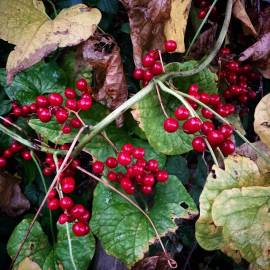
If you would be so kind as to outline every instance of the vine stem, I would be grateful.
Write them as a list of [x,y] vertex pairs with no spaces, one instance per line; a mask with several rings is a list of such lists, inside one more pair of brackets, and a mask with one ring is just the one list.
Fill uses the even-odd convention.
[[14,264],[20,253],[24,244],[28,237],[33,227],[33,226],[39,215],[46,202],[47,199],[50,192],[53,188],[57,182],[61,173],[62,173],[63,169],[68,161],[75,146],[79,138],[83,131],[84,131],[85,127],[82,127],[77,134],[74,139],[62,163],[47,192],[36,213],[30,224],[24,237],[21,243],[20,244],[18,249],[12,261],[10,268],[11,269],[13,268]]
[[168,259],[168,263],[171,268],[173,269],[177,268],[177,262],[170,258],[164,246],[160,236],[152,220],[151,219],[144,210],[131,199],[106,181],[100,178],[86,170],[79,166],[78,165],[77,169],[86,174],[97,181],[101,183],[115,192],[126,200],[141,212],[146,218],[154,230],[160,244],[165,255]]
[[185,54],[184,57],[187,57],[193,45],[197,39],[200,33],[208,18],[209,17],[211,12],[216,4],[218,0],[214,0],[214,1],[210,7],[206,15],[201,23],[194,36],[190,44],[188,49]]

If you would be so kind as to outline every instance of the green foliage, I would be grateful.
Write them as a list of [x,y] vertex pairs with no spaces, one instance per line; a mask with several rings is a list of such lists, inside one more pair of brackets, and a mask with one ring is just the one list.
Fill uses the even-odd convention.
[[[149,244],[153,243],[156,238],[154,231],[146,217],[136,208],[130,205],[130,203],[103,185],[99,184],[96,189],[94,194],[93,211],[93,215],[90,224],[93,232],[101,241],[103,246],[108,254],[115,256],[129,266],[132,266],[134,263],[143,258],[145,252],[147,252]],[[197,214],[196,206],[191,198],[179,180],[175,176],[171,176],[166,184],[158,184],[156,187],[155,202],[152,208],[146,212],[150,217],[161,235],[164,235],[170,231],[175,231],[177,227],[173,220],[180,218],[188,219]]]

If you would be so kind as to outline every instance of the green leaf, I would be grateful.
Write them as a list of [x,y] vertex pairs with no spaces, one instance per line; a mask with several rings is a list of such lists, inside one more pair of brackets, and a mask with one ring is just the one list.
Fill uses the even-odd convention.
[[[178,78],[174,79],[174,82],[177,87],[181,91],[187,91],[190,84],[198,84],[201,91],[209,93],[217,93],[218,91],[217,81],[218,79],[216,73],[211,72],[207,67],[206,69],[195,75],[185,78]],[[184,71],[193,69],[194,67],[198,65],[197,61],[191,60],[193,61],[189,61],[182,63],[176,62],[170,63],[165,66],[166,72],[177,71]]]
[[[63,225],[58,225],[58,230],[57,243],[55,247],[55,251],[57,258],[62,264],[64,269],[77,269],[84,270],[88,269],[89,264],[94,254],[95,246],[95,240],[91,232],[85,236],[78,237],[73,234],[72,229],[72,224],[67,224],[67,223]],[[70,237],[70,242],[69,240]]]
[[3,115],[9,113],[12,107],[11,101],[9,100],[2,100],[1,103],[0,111],[0,115]]
[[208,176],[206,184],[200,197],[200,217],[196,224],[196,237],[198,242],[204,249],[209,250],[219,249],[238,262],[243,258],[250,262],[253,269],[269,269],[270,265],[269,255],[267,255],[267,250],[269,251],[270,233],[270,219],[269,215],[270,199],[269,175],[265,175],[261,174],[255,162],[245,157],[234,156],[225,159],[225,170],[213,166],[211,172]]
[[[93,215],[91,219],[90,225],[94,234],[100,239],[104,248],[107,253],[116,257],[123,262],[129,267],[139,260],[143,258],[145,252],[147,252],[150,244],[154,242],[156,238],[154,231],[149,222],[141,212],[120,196],[103,185],[99,183],[94,193],[93,210]],[[180,181],[174,176],[170,176],[169,181],[164,184],[158,184],[156,188],[155,201],[154,205],[148,212],[160,235],[164,235],[169,232],[174,232],[177,228],[174,219],[179,218],[189,219],[197,214],[196,206]]]
[[[22,261],[26,258],[28,258],[35,262],[41,267],[44,263],[46,258],[50,251],[51,247],[46,236],[38,222],[36,222],[33,226],[32,230],[25,243],[16,261],[15,268],[16,270],[21,261]],[[14,257],[20,244],[24,237],[31,223],[31,219],[24,219],[14,230],[8,242],[7,247],[8,254],[12,257]]]
[[0,69],[0,85],[4,87],[6,93],[11,100],[18,100],[22,104],[29,104],[35,101],[36,97],[43,94],[55,92],[62,92],[66,84],[66,79],[62,70],[55,64],[51,63],[47,63],[41,62],[15,76],[15,78],[12,83],[13,84],[7,85],[6,82],[6,74],[5,69]]
[[98,3],[97,7],[102,11],[107,13],[116,14],[118,10],[118,0],[99,0]]

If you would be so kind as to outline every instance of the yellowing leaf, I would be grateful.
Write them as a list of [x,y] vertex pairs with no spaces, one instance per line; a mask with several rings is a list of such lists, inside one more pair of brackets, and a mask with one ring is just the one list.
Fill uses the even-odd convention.
[[41,270],[40,266],[36,263],[27,257],[19,264],[18,269],[19,270]]
[[187,21],[191,4],[191,0],[172,0],[171,4],[171,8],[170,19],[165,23],[164,32],[167,40],[171,39],[176,41],[177,43],[177,52],[183,52],[185,51],[185,47],[184,38],[186,29]]
[[[44,12],[44,7],[37,1],[24,0],[19,2],[15,0],[6,1],[2,0],[0,2],[0,37],[9,42],[16,44],[15,49],[9,55],[7,63],[7,82],[11,82],[15,74],[29,67],[38,62],[44,57],[55,50],[59,47],[64,47],[76,45],[88,39],[94,32],[101,18],[101,12],[97,9],[92,9],[82,4],[75,5],[67,9],[63,9],[55,19],[51,20]],[[1,12],[3,10],[8,12]],[[16,11],[14,15],[13,10]]]
[[270,106],[269,108],[270,100],[270,94],[269,94],[264,97],[261,100],[257,106],[255,110],[254,118],[254,127],[255,131],[258,135],[263,143],[267,145],[269,148],[270,144]]

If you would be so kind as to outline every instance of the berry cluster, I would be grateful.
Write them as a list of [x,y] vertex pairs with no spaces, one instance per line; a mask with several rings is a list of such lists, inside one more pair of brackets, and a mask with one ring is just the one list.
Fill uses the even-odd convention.
[[2,169],[6,168],[8,161],[8,159],[12,157],[16,154],[20,153],[21,157],[25,160],[32,160],[32,157],[30,151],[25,149],[21,144],[17,142],[13,142],[10,146],[3,150],[2,156],[0,156],[0,169]]
[[236,104],[237,103],[240,107],[245,108],[248,101],[256,98],[256,93],[250,86],[250,82],[256,81],[260,78],[258,73],[253,70],[251,65],[247,64],[242,64],[238,61],[233,59],[233,57],[230,48],[224,48],[220,50],[219,57],[221,70],[219,72],[219,78],[222,85],[225,88],[223,92],[223,96],[225,100],[232,101]]
[[[137,80],[142,80],[143,84],[145,87],[148,83],[154,76],[159,75],[164,72],[164,69],[162,63],[161,63],[159,54],[158,50],[149,50],[147,54],[143,56],[142,60],[142,64],[143,68],[136,68],[133,73],[133,77]],[[176,41],[172,40],[167,40],[164,44],[164,48],[166,52],[170,53],[175,51],[177,47]]]
[[[195,3],[195,4],[199,9],[197,16],[200,19],[204,19],[209,10],[211,5],[212,5],[213,1],[211,0],[206,0],[200,1],[202,0],[196,0]],[[210,14],[209,18],[213,21],[217,21],[220,9],[218,5],[220,4],[218,2],[213,8]]]
[[[163,125],[165,131],[171,133],[176,132],[179,128],[179,121],[183,121],[182,128],[185,133],[190,134],[201,133],[201,135],[194,138],[192,144],[194,150],[198,152],[203,152],[206,150],[206,146],[205,139],[207,139],[210,145],[214,148],[219,147],[225,156],[233,153],[235,149],[235,146],[233,142],[230,138],[233,132],[232,126],[228,125],[222,125],[217,129],[212,121],[206,119],[214,119],[213,113],[209,110],[205,108],[201,108],[201,115],[207,120],[203,122],[197,117],[190,117],[190,112],[185,106],[181,105],[182,106],[177,107],[174,113],[174,117],[170,117],[165,120]],[[194,97],[210,107],[223,117],[227,117],[235,111],[234,105],[230,104],[226,104],[222,103],[220,95],[216,94],[199,93],[199,87],[195,84],[191,84],[188,91],[189,95]],[[190,105],[192,106],[194,110],[197,110],[199,107],[197,103],[191,100],[189,100]]]
[[[92,169],[95,174],[102,174],[106,175],[107,179],[110,181],[119,183],[121,188],[128,194],[133,194],[137,191],[141,191],[145,195],[152,193],[154,186],[156,182],[166,182],[168,179],[168,175],[167,171],[159,169],[159,165],[157,160],[153,159],[146,161],[145,158],[145,152],[143,148],[139,147],[135,147],[131,144],[125,144],[117,155],[117,158],[112,157],[108,157],[104,163],[100,161],[95,161],[92,166]],[[124,169],[124,173],[122,172],[117,172],[120,168]],[[105,166],[107,170],[105,172]]]

